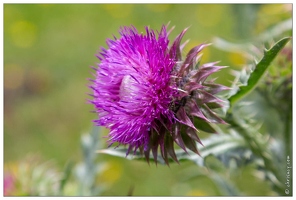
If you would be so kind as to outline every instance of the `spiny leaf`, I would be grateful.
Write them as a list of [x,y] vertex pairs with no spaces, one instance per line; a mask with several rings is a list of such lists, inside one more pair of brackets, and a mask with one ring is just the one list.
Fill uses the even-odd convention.
[[183,74],[185,70],[188,74],[189,69],[192,69],[195,63],[194,62],[196,61],[197,55],[201,50],[202,52],[202,49],[210,45],[211,44],[201,44],[191,49],[187,55],[183,65],[182,65],[180,70],[179,73],[179,74]]
[[189,28],[187,28],[183,30],[176,38],[173,43],[173,44],[170,49],[169,53],[171,58],[174,58],[175,61],[183,59],[181,58],[180,43],[184,35],[188,29]]
[[[217,157],[225,153],[238,148],[244,148],[247,146],[243,138],[236,134],[220,134],[217,138],[217,134],[203,140],[204,146],[200,146],[197,150],[197,147],[192,143],[192,139],[188,136],[186,134],[182,134],[186,147],[193,151],[196,151],[200,154],[198,155],[193,152],[189,151],[185,152],[183,149],[179,149],[175,150],[175,155],[179,162],[187,160],[191,160],[198,165],[203,166],[204,164],[204,158],[212,154]],[[127,148],[119,148],[115,149],[106,149],[98,150],[97,153],[101,153],[124,158],[131,160],[146,160],[143,155],[140,154],[140,152],[137,152],[133,155],[129,154],[127,157],[126,154]],[[157,155],[157,161],[161,164],[166,164],[166,163],[161,155]],[[151,152],[149,159],[151,161],[156,161]],[[167,162],[173,162],[173,159],[168,158]]]
[[158,152],[157,154],[158,150],[158,141],[159,135],[154,132],[154,135],[152,131],[152,138],[151,136],[152,141],[152,145],[151,149],[152,147],[152,152],[155,163],[157,164],[158,156],[157,157]]
[[197,134],[197,131],[189,127],[188,127],[186,131],[187,135],[194,140],[199,143],[202,144],[201,140],[200,139]]
[[177,118],[178,118],[177,120],[181,123],[190,127],[196,130],[196,129],[189,117],[188,117],[184,108],[185,107],[181,107],[176,114]]
[[280,51],[286,44],[291,38],[290,37],[286,37],[277,42],[273,47],[268,50],[265,51],[263,57],[260,62],[256,65],[255,69],[251,74],[248,80],[248,82],[246,86],[244,86],[240,87],[238,92],[229,98],[229,101],[231,105],[232,105],[252,91],[257,85],[259,81],[267,70],[273,60]]
[[228,90],[232,89],[223,85],[217,84],[210,82],[204,82],[204,84],[202,85],[206,86],[208,86],[204,89],[208,92],[212,94],[216,94],[222,91],[227,90]]
[[[259,43],[264,43],[278,37],[287,31],[293,30],[292,29],[293,25],[292,20],[292,18],[290,18],[277,24],[267,30],[263,32],[258,36],[258,35],[254,38],[250,40]],[[238,53],[238,52],[242,53],[246,56],[250,57],[254,57],[252,56],[254,53],[254,49],[255,51],[257,50],[253,48],[251,43],[246,43],[238,44],[232,43],[223,39],[218,37],[214,37],[212,41],[214,46],[224,51],[233,52]]]
[[204,120],[205,121],[209,122],[207,118],[204,115],[199,107],[195,101],[191,100],[190,99],[187,103],[188,107],[190,108],[189,111],[190,115],[195,116]]
[[226,124],[226,122],[218,116],[217,115],[217,114],[212,111],[208,106],[204,104],[204,106],[203,104],[201,108],[202,110],[204,114],[205,112],[205,115],[209,118],[212,123],[215,123]]
[[215,102],[210,102],[205,104],[211,109],[221,108],[225,105],[224,104]]
[[167,151],[165,147],[164,138],[165,135],[163,134],[161,134],[158,140],[158,141],[160,148],[161,155],[167,165],[169,165],[168,162],[168,155]]
[[194,118],[194,124],[196,127],[198,129],[208,133],[216,133],[216,130],[207,122],[202,119],[198,118]]
[[172,132],[172,136],[177,145],[179,146],[186,152],[187,152],[185,146],[185,145],[181,136],[180,130],[180,126],[177,122],[174,127],[175,131]]
[[[137,152],[133,154],[126,155],[127,148],[118,148],[116,149],[105,149],[97,150],[96,153],[103,154],[105,154],[118,157],[124,158],[130,160],[139,160],[148,161],[139,153],[141,152]],[[157,155],[157,159],[156,159],[151,155],[150,154],[149,161],[154,161],[157,165],[157,163],[163,164],[166,164],[161,155]],[[169,162],[173,162],[173,160],[169,159]]]
[[175,153],[174,146],[174,142],[172,136],[168,134],[166,134],[165,137],[165,147],[167,150],[167,151],[171,157],[175,162],[179,163]]
[[199,154],[199,153],[196,146],[196,142],[190,137],[186,134],[182,134],[182,138],[186,147],[197,154]]

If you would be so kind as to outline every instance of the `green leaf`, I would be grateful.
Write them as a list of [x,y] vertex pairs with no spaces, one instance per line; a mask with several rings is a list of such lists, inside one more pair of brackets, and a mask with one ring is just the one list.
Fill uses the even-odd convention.
[[[251,43],[265,43],[273,39],[273,38],[277,38],[284,34],[284,33],[288,31],[292,31],[293,24],[291,18],[288,19],[277,24],[268,29],[250,40],[250,41],[254,41]],[[238,52],[249,55],[250,56],[254,55],[254,51],[250,42],[240,43],[241,44],[233,43],[232,43],[223,39],[219,37],[214,37],[212,40],[213,45],[217,48],[224,51],[238,53]]]
[[216,133],[216,130],[207,122],[206,122],[203,120],[199,118],[195,117],[194,120],[194,124],[196,128],[205,132],[210,133]]
[[182,134],[182,138],[186,147],[197,154],[199,154],[199,153],[196,146],[196,142],[186,134]]
[[225,173],[226,171],[225,165],[213,155],[211,155],[207,156],[204,160],[205,160],[205,165],[208,169],[209,170],[222,173]]
[[228,196],[240,196],[241,194],[237,187],[230,181],[229,180],[229,179],[222,176],[217,173],[211,173],[210,178],[211,176],[211,178],[219,188],[221,191],[223,195]]
[[[139,151],[138,151],[133,154],[126,155],[127,149],[125,148],[118,148],[116,149],[105,149],[97,150],[96,153],[105,154],[114,156],[124,158],[130,160],[141,160],[145,161],[146,160],[144,156],[141,155]],[[161,156],[159,155],[157,155],[157,162],[163,164],[165,164],[165,162]],[[149,161],[154,161],[154,158],[152,154],[149,157]],[[169,162],[171,162],[173,161],[169,159]]]
[[282,21],[274,26],[268,29],[264,32],[257,36],[256,40],[259,41],[267,41],[271,40],[276,37],[280,37],[279,36],[287,31],[292,31],[293,25],[292,18],[289,18],[289,19]]
[[265,50],[264,55],[260,62],[256,65],[255,69],[251,74],[248,80],[248,81],[247,85],[240,87],[238,92],[229,98],[229,101],[231,105],[235,104],[236,102],[244,97],[252,91],[257,85],[259,81],[267,70],[273,60],[280,51],[286,44],[291,38],[290,37],[286,37],[277,42],[273,47],[268,50]]
[[[246,147],[246,144],[242,137],[235,133],[230,134],[224,134],[222,133],[218,135],[213,135],[210,137],[203,140],[202,142],[204,146],[199,145],[198,151],[200,155],[190,151],[186,152],[182,149],[175,150],[176,157],[178,158],[179,162],[187,160],[190,160],[197,164],[197,165],[204,166],[204,158],[210,155],[218,156],[230,151],[238,148],[242,148]],[[106,154],[119,157],[125,158],[131,160],[141,160],[145,161],[146,160],[143,155],[141,155],[139,151],[132,155],[130,154],[126,156],[127,148],[118,148],[116,149],[105,149],[97,150],[96,153]],[[157,161],[162,164],[166,164],[162,157],[159,154],[157,157]],[[151,152],[149,161],[155,161]],[[173,162],[173,159],[169,158],[167,162]]]

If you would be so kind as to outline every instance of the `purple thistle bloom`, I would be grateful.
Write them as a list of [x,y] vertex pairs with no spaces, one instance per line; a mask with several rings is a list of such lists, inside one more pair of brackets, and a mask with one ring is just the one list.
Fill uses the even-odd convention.
[[210,81],[206,81],[207,77],[222,68],[215,62],[198,66],[199,52],[208,45],[204,44],[195,47],[189,52],[184,61],[182,61],[181,52],[184,45],[179,46],[186,29],[181,33],[170,46],[166,26],[162,26],[161,31],[156,35],[154,31],[146,27],[146,34],[138,33],[135,27],[125,27],[120,30],[121,38],[107,39],[108,49],[102,48],[102,52],[97,56],[101,61],[96,70],[95,78],[92,82],[93,98],[92,102],[100,118],[94,122],[99,126],[104,126],[110,130],[109,137],[109,144],[117,143],[129,146],[127,153],[140,149],[148,161],[151,149],[155,161],[157,161],[158,146],[164,160],[168,164],[168,155],[178,163],[173,146],[174,142],[184,150],[189,149],[198,153],[195,141],[201,143],[197,133],[198,124],[211,123],[226,123],[210,109],[223,106],[223,101],[213,95],[228,88]]

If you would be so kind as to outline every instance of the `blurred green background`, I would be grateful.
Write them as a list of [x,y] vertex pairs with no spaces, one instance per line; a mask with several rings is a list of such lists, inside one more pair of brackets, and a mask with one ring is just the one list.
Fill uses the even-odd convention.
[[[96,115],[90,112],[94,108],[87,102],[89,90],[87,78],[92,78],[90,66],[96,66],[98,60],[95,56],[101,46],[106,47],[105,40],[113,35],[118,36],[119,27],[133,25],[140,31],[144,31],[144,25],[159,30],[162,25],[170,22],[170,26],[176,26],[170,37],[172,41],[185,27],[190,27],[183,40],[191,39],[184,51],[202,42],[210,42],[216,36],[234,42],[244,42],[249,40],[273,25],[292,16],[292,4],[276,4],[256,5],[241,4],[235,5],[223,4],[95,4],[4,4],[4,164],[16,162],[30,154],[39,154],[46,160],[54,160],[61,169],[70,160],[77,162],[81,160],[80,136],[90,131],[92,127],[92,120],[96,119]],[[130,161],[105,155],[98,155],[98,161],[106,162],[108,166],[98,178],[98,182],[107,183],[107,188],[101,195],[127,195],[130,187],[134,187],[133,195],[171,195],[176,196],[191,195],[221,195],[220,191],[198,166],[193,165],[189,162],[185,162],[180,165],[172,164],[170,168],[166,166],[148,166],[145,162],[135,161]],[[233,78],[227,70],[240,69],[246,61],[244,57],[238,53],[229,53],[218,50],[211,46],[204,51],[203,62],[220,60],[222,65],[231,66],[222,72],[218,80],[229,86]],[[245,166],[239,173],[229,175],[247,195],[273,195],[266,182],[254,182],[251,168]],[[196,179],[189,179],[193,173],[201,173],[200,178]],[[108,131],[103,129],[103,135],[107,135]],[[102,138],[103,143],[107,140]]]

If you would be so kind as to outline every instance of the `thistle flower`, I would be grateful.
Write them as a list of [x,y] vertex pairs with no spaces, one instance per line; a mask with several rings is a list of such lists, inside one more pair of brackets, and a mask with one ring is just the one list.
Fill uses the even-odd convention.
[[146,33],[139,33],[135,27],[123,27],[120,31],[120,38],[107,39],[108,49],[103,49],[97,56],[101,62],[96,69],[95,77],[90,86],[93,91],[93,100],[89,100],[94,106],[99,118],[94,121],[98,126],[103,126],[110,129],[109,138],[109,147],[114,143],[128,146],[127,155],[132,151],[136,152],[138,148],[142,154],[143,152],[148,162],[151,150],[154,159],[157,163],[158,146],[160,148],[161,156],[168,165],[169,156],[178,163],[174,148],[174,142],[187,153],[187,148],[198,154],[196,142],[202,143],[197,134],[199,124],[203,127],[209,123],[226,123],[210,109],[222,107],[224,102],[214,94],[229,88],[215,83],[214,80],[206,81],[209,75],[223,68],[215,62],[199,65],[200,51],[209,44],[202,44],[190,50],[183,62],[181,52],[184,45],[179,45],[187,29],[183,30],[176,38],[170,47],[168,37],[172,29],[167,32],[167,26],[163,26],[156,36],[154,31],[146,27]]

